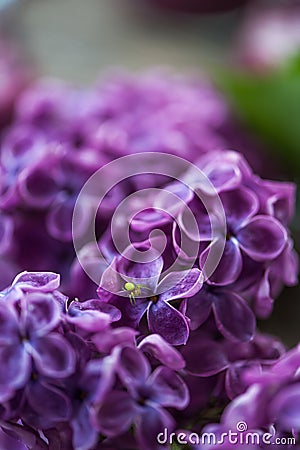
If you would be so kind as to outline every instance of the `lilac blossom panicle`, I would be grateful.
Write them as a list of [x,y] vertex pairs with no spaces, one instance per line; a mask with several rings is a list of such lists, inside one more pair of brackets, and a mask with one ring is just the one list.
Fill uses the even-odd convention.
[[[204,432],[214,432],[218,436],[231,430],[236,431],[236,424],[243,422],[247,428],[241,433],[244,437],[244,444],[247,436],[253,433],[261,435],[261,441],[252,442],[251,449],[267,448],[271,443],[281,449],[291,448],[300,449],[298,438],[300,426],[300,410],[299,393],[300,385],[299,380],[300,354],[299,345],[283,355],[280,359],[258,371],[248,367],[243,376],[246,389],[244,393],[236,397],[227,407],[222,414],[221,423],[207,426]],[[212,448],[232,449],[235,445],[227,443],[217,446],[204,446],[203,449],[208,450]],[[265,441],[262,440],[262,435],[266,435]],[[245,443],[241,448],[248,448]]]
[[[23,270],[52,270],[61,273],[64,288],[70,292],[69,267],[75,256],[72,244],[71,222],[73,208],[78,194],[86,181],[95,171],[114,159],[132,153],[149,151],[164,152],[194,161],[211,150],[220,150],[224,148],[242,148],[258,167],[262,158],[256,158],[251,140],[238,127],[225,100],[205,78],[177,76],[156,71],[140,75],[125,74],[112,77],[93,87],[78,89],[57,80],[40,79],[30,83],[29,87],[16,99],[13,118],[1,135],[0,144],[0,209],[1,213],[0,232],[1,275],[0,288],[10,283],[15,274]],[[160,176],[148,176],[118,186],[108,195],[96,224],[98,237],[102,236],[115,208],[123,198],[148,184],[153,188],[162,183]],[[77,233],[84,233],[91,218],[89,212],[85,211],[81,228]]]
[[[175,430],[174,411],[184,409],[189,403],[188,387],[179,373],[185,366],[184,357],[158,334],[152,334],[137,341],[137,333],[129,327],[112,328],[111,324],[120,318],[120,313],[114,306],[93,298],[83,302],[71,301],[59,291],[59,275],[49,272],[23,272],[17,276],[11,286],[2,291],[0,297],[1,330],[0,347],[0,396],[1,400],[0,417],[0,441],[9,448],[21,449],[68,448],[91,450],[103,442],[104,450],[109,440],[117,438],[133,427],[135,439],[139,447],[146,450],[156,448],[156,435],[163,425]],[[149,431],[144,434],[145,422]]]
[[[212,315],[220,333],[227,339],[237,342],[248,342],[254,337],[256,324],[255,317],[266,318],[271,314],[274,300],[284,285],[291,286],[297,284],[298,261],[288,227],[292,217],[294,208],[295,187],[292,183],[263,180],[254,174],[242,155],[232,151],[210,152],[198,160],[198,165],[211,181],[220,197],[226,218],[227,233],[224,237],[219,215],[212,204],[207,211],[196,194],[187,195],[176,188],[184,198],[198,225],[199,234],[193,232],[186,209],[173,208],[174,218],[161,213],[154,205],[159,203],[159,194],[153,202],[154,206],[140,214],[128,225],[132,235],[132,244],[119,257],[109,234],[105,233],[98,243],[102,252],[112,263],[102,274],[98,294],[101,299],[118,307],[123,312],[119,324],[129,324],[137,329],[146,310],[149,329],[162,335],[172,344],[177,345],[186,343],[190,330],[198,330]],[[151,263],[133,263],[136,250],[147,249],[150,245],[147,235],[159,227],[167,237],[167,245],[163,254]],[[225,248],[216,270],[203,282],[205,275],[205,265],[210,249],[225,239]],[[199,243],[199,253],[191,270],[186,275],[183,268],[190,263],[189,249],[193,250]],[[185,177],[191,188],[201,190],[200,181],[192,178],[188,172]],[[178,241],[178,232],[185,238],[185,252],[181,251]],[[180,259],[179,270],[174,272],[170,268],[176,256]],[[126,300],[126,282],[133,285],[134,302],[129,291]],[[81,275],[81,282],[88,293],[91,289],[90,282],[85,283]],[[97,265],[99,260],[90,254],[90,266]],[[166,190],[176,190],[172,183],[166,186]],[[211,221],[214,222],[215,235],[213,238]],[[89,251],[87,246],[86,255],[89,263]],[[78,270],[73,272],[78,276]]]
[[[61,82],[40,80],[32,84],[17,100],[13,120],[1,134],[0,239],[0,447],[6,450],[176,450],[182,447],[160,444],[156,437],[165,430],[176,437],[183,429],[188,434],[212,430],[218,435],[244,419],[249,429],[261,433],[272,430],[274,437],[294,436],[299,432],[299,347],[287,353],[280,340],[256,330],[256,318],[268,318],[281,288],[297,284],[298,262],[289,228],[294,213],[295,187],[292,183],[266,180],[256,175],[243,155],[229,148],[244,149],[226,103],[208,82],[154,73],[141,76],[119,76],[90,89],[75,89]],[[75,202],[84,184],[95,171],[121,156],[148,151],[180,156],[194,163],[210,181],[214,195],[193,170],[187,170],[175,181],[157,174],[138,175],[114,187],[104,200],[95,222],[96,246],[89,242],[82,249],[85,268],[99,282],[93,283],[81,267],[73,249],[71,221]],[[125,243],[123,226],[112,227],[114,210],[125,197],[128,213],[135,211],[135,199],[131,194],[149,187],[157,188],[146,205],[127,223],[131,244]],[[224,250],[213,274],[207,268],[209,253],[224,243]],[[76,235],[84,236],[92,218],[91,209],[85,208]],[[210,450],[209,445],[201,445],[192,450]],[[197,227],[192,227],[188,209],[192,214]],[[216,206],[216,193],[223,208]],[[152,259],[144,256],[151,248]],[[121,242],[121,248],[116,249],[115,240]],[[142,261],[134,257],[143,253]],[[222,227],[222,211],[226,226]],[[99,259],[97,244],[103,257]]]

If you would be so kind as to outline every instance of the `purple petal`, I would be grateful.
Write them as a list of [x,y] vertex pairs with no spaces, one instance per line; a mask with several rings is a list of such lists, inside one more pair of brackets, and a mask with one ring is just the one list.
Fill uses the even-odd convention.
[[161,211],[166,211],[173,216],[177,215],[180,210],[189,203],[193,199],[194,195],[193,191],[185,184],[181,182],[173,182],[166,185],[163,190],[157,191],[159,192],[154,202],[154,206]]
[[27,387],[26,392],[27,400],[35,414],[39,415],[41,421],[45,420],[45,424],[49,423],[65,421],[71,416],[71,406],[67,395],[62,391],[41,381],[36,382],[31,382]]
[[180,345],[185,344],[188,338],[189,334],[189,329],[187,321],[183,314],[177,310],[168,303],[160,300],[156,303],[152,303],[148,310],[148,320],[149,328],[151,332],[159,334],[168,342],[173,345]]
[[7,304],[3,301],[1,301],[0,306],[0,345],[13,345],[13,344],[17,345],[19,342],[19,331],[18,316],[16,310],[9,304]]
[[237,422],[244,421],[247,423],[249,429],[255,429],[269,425],[266,421],[266,400],[269,402],[266,398],[269,394],[263,392],[257,384],[254,384],[243,394],[235,399],[228,405],[223,414],[222,421],[224,423],[231,427],[236,427]]
[[117,260],[115,257],[112,262],[103,273],[101,277],[100,284],[99,288],[97,290],[97,294],[101,300],[105,301],[109,301],[113,294],[117,294],[118,292],[122,292],[125,283],[119,274],[117,268]]
[[[126,281],[132,281],[136,284],[141,284],[147,286],[147,292],[154,293],[163,267],[163,260],[158,251],[153,246],[150,251],[144,244],[135,248],[131,246],[124,251],[122,258],[119,258],[117,266],[118,271]],[[134,262],[141,260],[143,262]]]
[[112,349],[117,346],[135,346],[136,336],[138,332],[128,327],[120,327],[111,330],[104,333],[99,333],[93,336],[93,341],[100,352],[103,352],[108,354],[111,353]]
[[241,247],[251,258],[257,261],[265,261],[275,259],[283,250],[287,241],[287,236],[286,231],[280,223],[274,218],[267,216],[257,216],[250,220],[244,227],[239,230],[237,237]]
[[208,318],[210,314],[212,305],[214,301],[214,295],[209,292],[204,286],[203,289],[193,297],[188,300],[187,305],[187,310],[186,314],[190,320],[190,326],[191,330],[195,330],[201,326]]
[[295,204],[295,193],[296,187],[294,183],[265,180],[257,180],[257,189],[261,193],[265,193],[262,199],[263,200],[266,213],[271,215],[277,219],[284,224],[288,224],[292,218],[294,214]]
[[299,263],[299,258],[297,252],[293,249],[294,245],[292,240],[288,239],[286,246],[282,253],[272,264],[271,269],[271,273],[274,273],[276,277],[278,273],[282,273],[282,278],[284,283],[288,286],[294,286],[298,283]]
[[[185,209],[179,214],[178,221],[179,226],[182,231],[193,241],[195,246],[195,241],[210,241],[212,237],[212,231],[211,218],[202,202],[196,197],[190,205],[189,204],[189,209]],[[194,221],[196,217],[197,223],[197,228],[195,228]]]
[[60,309],[58,303],[54,299],[52,295],[41,292],[42,293],[30,293],[25,297],[24,302],[26,306],[26,310],[24,312],[24,316],[25,327],[28,332],[32,335],[39,336],[43,336],[51,331],[60,323],[61,317]]
[[240,188],[233,190],[221,193],[220,197],[226,214],[227,222],[236,229],[237,225],[242,223],[253,216],[258,210],[259,204],[257,196],[251,191],[249,189],[240,187]]
[[[100,405],[110,394],[108,393],[111,392],[116,380],[117,367],[119,362],[119,354],[118,349],[112,352],[112,354],[103,358],[100,363],[100,372],[98,375],[98,384],[95,391],[90,393],[92,394],[90,396],[94,404]],[[99,361],[93,362],[89,362],[89,365],[97,364],[97,366]],[[86,389],[85,379],[83,379],[84,389]]]
[[1,430],[0,431],[0,448],[4,450],[26,450],[28,449],[19,439],[15,439],[7,434]]
[[60,275],[52,272],[25,272],[27,271],[21,273],[15,278],[13,282],[13,286],[17,285],[17,286],[26,291],[29,292],[38,290],[44,292],[51,292],[59,288],[60,282]]
[[298,382],[297,384],[285,387],[274,398],[269,406],[270,410],[276,419],[276,423],[277,423],[281,430],[288,431],[293,429],[299,433],[300,427],[300,386]]
[[272,310],[274,301],[271,295],[270,283],[269,278],[269,274],[270,270],[267,269],[257,288],[257,292],[254,301],[253,309],[254,309],[256,315],[261,318],[265,318],[269,316]]
[[149,229],[152,229],[161,227],[172,220],[170,216],[165,212],[161,210],[157,210],[153,208],[147,208],[140,212],[134,216],[130,223],[131,229],[138,232],[144,232]]
[[299,345],[294,348],[281,357],[278,361],[274,366],[274,370],[284,378],[290,378],[291,375],[295,375],[299,369],[300,365],[300,347]]
[[27,204],[34,207],[41,208],[45,208],[51,204],[57,194],[58,190],[58,186],[56,184],[52,174],[51,173],[47,173],[46,168],[44,169],[41,167],[34,167],[30,169],[25,169],[21,174],[19,178],[19,189],[20,193]]
[[89,310],[93,310],[101,312],[106,314],[110,316],[110,320],[113,322],[117,321],[120,319],[121,315],[120,311],[114,306],[98,299],[89,299],[82,303],[83,307],[83,309]]
[[193,375],[206,377],[217,374],[227,368],[229,364],[227,357],[221,344],[210,339],[204,336],[200,337],[196,334],[188,341],[188,345],[181,350],[186,362],[186,370]]
[[[33,430],[32,428],[26,427],[17,423],[7,422],[2,422],[1,426],[7,433],[18,441],[22,442],[22,443],[26,449],[35,450],[48,450],[48,447],[44,440],[43,441],[38,432]],[[17,446],[12,449],[14,450],[18,450]],[[4,449],[7,450],[9,449]]]
[[172,346],[165,341],[160,335],[156,334],[151,334],[142,340],[138,346],[139,349],[149,354],[155,358],[164,365],[174,370],[179,370],[185,367],[185,362],[180,353]]
[[[100,311],[93,309],[88,309],[88,305],[85,305],[86,302],[82,303],[75,301],[71,303],[68,309],[68,313],[67,318],[68,322],[73,324],[89,332],[99,332],[104,330],[108,328],[109,324],[111,323],[111,319],[109,315]],[[115,308],[111,305],[107,305],[113,308]],[[121,314],[117,317],[120,318]]]
[[186,271],[169,273],[159,284],[157,288],[158,293],[162,292],[159,299],[165,302],[179,298],[186,298],[191,297],[197,293],[201,288],[203,284],[203,278],[202,274],[200,270],[196,268]]
[[129,429],[137,412],[134,402],[127,392],[119,392],[115,391],[110,393],[106,399],[95,413],[94,421],[99,431],[109,437],[113,437],[125,432]]
[[19,345],[20,346],[10,346],[0,347],[0,395],[1,401],[5,401],[13,391],[24,387],[30,375],[31,367],[31,360],[30,356],[26,351],[23,346]]
[[173,371],[166,367],[158,367],[152,374],[149,378],[148,382],[152,385],[154,392],[152,399],[162,406],[169,407],[173,407],[177,409],[184,409],[188,405],[189,401],[189,392],[187,387],[183,380]]
[[32,354],[39,372],[47,376],[61,378],[67,377],[73,373],[75,369],[75,354],[70,344],[63,337],[55,333],[53,333],[46,336],[36,339],[32,342],[33,351]]
[[167,447],[160,445],[157,438],[160,433],[167,429],[169,433],[173,431],[175,424],[173,419],[170,414],[166,411],[162,409],[157,408],[147,407],[142,412],[137,418],[136,429],[137,440],[139,445],[139,448],[145,450],[162,450],[170,447],[168,445]]
[[137,349],[130,347],[126,347],[121,350],[119,358],[118,374],[120,378],[124,384],[128,389],[134,388],[135,384],[140,384],[146,381],[150,373],[150,366],[147,359],[144,354]]
[[221,164],[215,164],[215,160],[210,166],[205,167],[205,172],[209,179],[212,183],[218,192],[230,190],[239,186],[241,182],[242,176],[241,172],[237,166],[230,161],[228,162],[224,160]]
[[3,253],[9,249],[11,244],[12,238],[13,233],[14,223],[11,217],[3,216],[5,215],[1,214],[0,221],[0,249],[1,253]]
[[243,375],[244,375],[245,371],[251,369],[252,373],[256,373],[259,376],[261,373],[261,365],[256,361],[238,361],[232,364],[231,364],[226,373],[225,384],[226,389],[226,393],[231,400],[244,392],[248,386],[244,379]]
[[83,404],[73,419],[72,418],[71,424],[73,432],[73,443],[74,447],[83,450],[88,450],[94,447],[97,442],[98,438],[98,434],[91,422],[89,411],[87,405]]
[[[62,198],[53,205],[48,214],[47,221],[47,226],[49,234],[56,239],[63,241],[68,242],[72,240],[72,221],[74,206],[74,198]],[[85,222],[87,219],[88,213],[87,215],[85,210],[82,216]],[[77,235],[77,229],[76,232]]]
[[244,299],[243,299],[238,295],[230,291],[223,290],[220,294],[215,297],[215,301],[213,305],[213,309],[215,316],[218,329],[227,339],[246,342],[253,337],[256,325],[255,315]]
[[[236,281],[240,274],[242,269],[242,256],[239,247],[238,242],[234,239],[230,239],[226,241],[223,253],[220,261],[217,267],[212,275],[210,276],[209,281],[210,283],[218,285],[227,285],[232,283]],[[200,267],[203,269],[205,266],[206,261],[211,248],[209,245],[202,253],[199,260]]]
[[137,328],[141,319],[145,313],[149,306],[149,301],[146,299],[141,299],[137,298],[133,304],[131,304],[129,298],[123,297],[119,297],[115,296],[111,302],[121,313],[121,318],[118,322],[118,326],[125,326],[135,328]]

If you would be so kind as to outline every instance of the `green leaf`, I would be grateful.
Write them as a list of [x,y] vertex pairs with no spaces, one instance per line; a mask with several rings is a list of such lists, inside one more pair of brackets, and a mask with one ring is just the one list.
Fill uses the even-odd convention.
[[217,82],[229,97],[232,101],[238,113],[247,126],[251,129],[275,151],[279,154],[282,160],[295,172],[299,172],[300,168],[300,54],[299,54],[276,71],[263,76],[253,75],[243,72],[223,72],[218,78]]

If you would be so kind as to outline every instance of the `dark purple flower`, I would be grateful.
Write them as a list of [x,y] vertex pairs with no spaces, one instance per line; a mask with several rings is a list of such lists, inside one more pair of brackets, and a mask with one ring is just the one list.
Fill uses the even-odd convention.
[[224,414],[223,419],[225,423],[230,425],[236,420],[245,420],[249,427],[256,427],[260,428],[274,425],[278,431],[287,432],[295,431],[299,433],[300,427],[300,413],[299,404],[300,386],[299,377],[300,357],[299,346],[284,355],[270,367],[259,373],[250,369],[244,374],[244,378],[248,384],[248,388],[245,393],[238,397],[229,405]]
[[[69,266],[75,255],[71,242],[72,238],[71,219],[76,198],[84,183],[94,171],[116,158],[131,153],[150,151],[167,153],[180,156],[192,161],[212,151],[230,146],[232,132],[224,132],[233,121],[226,103],[219,93],[207,81],[159,73],[151,73],[135,77],[125,74],[114,77],[94,88],[78,89],[56,80],[40,80],[32,84],[21,96],[17,103],[14,120],[1,137],[0,168],[1,172],[0,209],[11,219],[13,226],[11,235],[5,234],[5,243],[12,248],[6,262],[11,263],[12,270],[57,270],[61,273],[68,292],[73,294],[73,281],[69,282]],[[126,181],[123,186],[115,186],[104,201],[101,216],[96,220],[97,236],[101,239],[117,204],[128,195],[146,186],[156,187],[166,183],[161,176],[151,174]],[[90,211],[87,207],[83,212],[78,233],[83,235],[91,219]],[[156,211],[151,215],[147,213],[147,220],[154,224]],[[135,228],[142,224],[141,217],[136,217]],[[93,297],[95,292],[90,290],[90,294],[83,297]]]
[[122,349],[119,360],[118,373],[121,382],[127,390],[113,390],[95,412],[95,419],[99,431],[109,437],[116,436],[125,432],[134,424],[136,437],[141,450],[152,450],[160,448],[156,438],[158,433],[165,427],[170,430],[174,427],[174,421],[165,408],[170,407],[182,409],[187,405],[189,397],[187,387],[178,375],[170,369],[160,366],[151,374],[150,366],[146,359],[139,351],[132,348],[128,347]]
[[91,413],[92,409],[91,406],[96,397],[98,389],[99,381],[101,378],[101,370],[103,370],[101,361],[89,361],[81,374],[76,374],[71,383],[69,391],[71,387],[71,397],[73,405],[73,414],[70,423],[73,433],[73,444],[74,448],[79,448],[83,450],[89,450],[94,447],[98,439],[98,434],[92,423]]
[[[139,324],[142,317],[146,312],[150,331],[159,334],[173,345],[180,345],[186,342],[189,332],[187,320],[181,312],[170,304],[172,300],[185,298],[193,296],[202,287],[202,273],[197,269],[179,272],[172,272],[160,279],[163,267],[163,259],[159,256],[151,262],[139,263],[129,262],[134,260],[134,251],[129,249],[123,256],[114,260],[112,264],[103,274],[98,292],[100,299],[106,300],[115,305],[122,313],[122,320],[135,327]],[[143,248],[144,244],[138,247]]]
[[254,313],[243,298],[236,293],[225,288],[212,286],[205,284],[199,293],[190,299],[187,305],[187,315],[191,321],[190,325],[192,330],[196,329],[204,323],[212,311],[214,315],[216,324],[220,332],[228,339],[239,341],[248,341],[252,339],[255,331],[256,322]]
[[[54,331],[60,323],[60,309],[57,300],[49,293],[39,292],[37,288],[37,292],[28,292],[25,296],[20,290],[18,298],[15,297],[16,292],[7,292],[7,302],[5,295],[1,299],[0,306],[1,322],[0,327],[1,331],[0,342],[1,376],[1,397],[2,401],[11,397],[16,390],[24,387],[31,375],[33,363],[39,373],[45,376],[61,378],[69,376],[74,370],[74,355],[73,350],[63,336]],[[9,301],[12,297],[13,303]]]

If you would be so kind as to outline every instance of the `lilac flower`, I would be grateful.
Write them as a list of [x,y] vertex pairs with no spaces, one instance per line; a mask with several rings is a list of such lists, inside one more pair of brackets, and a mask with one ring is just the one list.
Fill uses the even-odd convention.
[[[62,274],[65,285],[73,295],[72,283],[68,281],[70,263],[75,257],[72,245],[71,220],[73,209],[78,193],[91,174],[108,162],[120,156],[141,151],[165,152],[181,156],[193,161],[212,150],[220,149],[230,145],[237,133],[227,130],[236,127],[224,99],[206,80],[197,80],[160,73],[151,73],[135,77],[124,74],[101,83],[96,87],[79,90],[55,80],[39,80],[34,83],[22,94],[17,103],[14,120],[0,139],[1,151],[0,168],[1,172],[0,209],[11,219],[13,226],[11,235],[6,235],[6,244],[12,248],[7,259],[11,270],[57,270]],[[103,236],[115,207],[127,195],[145,186],[161,186],[161,176],[150,175],[146,177],[139,177],[116,188],[104,202],[102,214],[96,221],[97,236]],[[87,209],[82,215],[81,227],[77,231],[83,235],[91,218]],[[90,292],[90,297],[94,297],[94,292]]]
[[[225,248],[222,258],[217,269],[210,279],[212,283],[220,285],[227,285],[236,281],[241,273],[243,263],[242,259],[244,254],[255,261],[262,262],[272,261],[281,254],[287,242],[287,234],[285,229],[275,218],[264,215],[257,214],[258,206],[257,198],[249,190],[242,188],[238,189],[221,193],[220,197],[225,211],[227,224],[227,232]],[[200,258],[200,266],[203,266],[208,252],[204,251]]]
[[237,344],[223,338],[215,332],[212,325],[205,330],[200,330],[192,333],[186,346],[181,351],[187,365],[181,374],[190,391],[190,402],[185,410],[176,414],[177,423],[194,425],[192,430],[200,434],[203,426],[210,422],[217,422],[228,402],[244,393],[247,389],[248,384],[244,377],[251,368],[253,374],[260,373],[263,367],[267,367],[273,364],[284,352],[283,345],[273,337],[257,333],[252,342]]
[[[260,370],[252,367],[245,370],[243,374],[245,388],[247,388],[243,393],[235,398],[225,409],[222,415],[220,424],[212,424],[204,428],[203,432],[212,432],[219,436],[223,432],[236,429],[237,424],[242,421],[246,424],[245,438],[248,432],[254,431],[260,435],[268,433],[267,440],[261,440],[253,443],[253,449],[266,448],[271,444],[276,445],[283,449],[288,448],[299,448],[291,440],[298,433],[300,425],[299,416],[299,346],[284,355],[278,360]],[[232,449],[234,445],[228,441],[216,448]],[[213,447],[208,445],[203,448],[208,450]]]
[[71,406],[71,402],[66,392],[62,391],[59,380],[54,379],[54,376],[49,377],[41,374],[33,365],[31,375],[24,388],[22,403],[20,414],[26,423],[35,429],[48,429],[54,427],[58,424],[70,420],[72,411]]
[[99,431],[110,437],[116,436],[123,433],[134,423],[136,436],[140,448],[144,450],[160,448],[156,439],[158,432],[166,427],[171,430],[175,425],[172,418],[165,408],[170,407],[181,409],[188,405],[188,391],[183,381],[171,370],[165,367],[159,367],[151,374],[150,367],[145,357],[136,350],[128,347],[121,350],[118,374],[121,382],[127,390],[114,390],[95,412],[95,418]]
[[7,399],[18,389],[23,388],[30,377],[33,361],[39,373],[48,376],[64,378],[74,371],[74,355],[72,349],[61,335],[54,331],[60,320],[60,316],[58,304],[50,294],[40,293],[29,293],[20,300],[21,313],[19,317],[18,313],[17,304],[13,305],[5,303],[3,298],[0,304],[1,324],[0,350],[1,368],[1,400]]
[[[233,152],[220,152],[206,155],[200,160],[200,166],[214,185],[219,193],[225,213],[227,225],[227,232],[224,252],[216,270],[208,280],[207,284],[215,287],[213,291],[217,292],[217,286],[227,291],[230,298],[232,292],[239,297],[241,301],[232,302],[244,317],[248,316],[248,330],[253,328],[253,318],[245,300],[259,317],[266,317],[270,314],[274,299],[278,294],[284,284],[291,285],[296,284],[298,269],[298,259],[294,251],[288,228],[294,210],[295,194],[295,189],[292,184],[263,180],[253,174],[251,169],[242,156]],[[218,229],[218,213],[212,208],[208,213],[196,196],[189,205],[193,212],[199,225],[200,240],[207,247],[200,247],[199,266],[203,269],[209,251],[216,242],[212,242],[212,228],[210,220],[214,221],[215,229]],[[196,236],[190,230],[190,223],[184,211],[179,217],[179,221],[190,242],[191,248],[197,240]],[[203,318],[199,317],[199,326],[208,314],[210,302],[206,298],[203,302]],[[233,327],[236,322],[228,310],[227,319],[228,325]],[[187,178],[197,190],[197,179]],[[176,233],[174,233],[174,247],[177,248]],[[230,330],[226,330],[236,336],[237,330]],[[219,239],[224,239],[223,233],[219,233]],[[220,328],[222,324],[217,317]]]
[[251,340],[254,334],[256,325],[255,316],[253,312],[244,299],[236,293],[229,290],[216,287],[205,284],[199,293],[190,299],[187,305],[187,315],[191,321],[191,330],[196,329],[206,321],[212,311],[214,315],[217,327],[222,334],[229,339],[240,341],[247,341]]
[[[163,259],[159,256],[153,262],[139,263],[132,263],[131,252],[130,248],[123,256],[114,260],[112,264],[103,274],[98,292],[99,297],[115,305],[122,313],[122,320],[135,327],[138,325],[143,315],[147,312],[147,318],[150,331],[159,334],[166,340],[174,345],[180,345],[186,342],[189,332],[187,321],[182,313],[170,304],[171,300],[188,298],[196,293],[202,286],[202,273],[197,269],[186,271],[170,273],[160,280],[163,267]],[[130,298],[130,290],[127,288],[132,286],[134,293],[134,298]],[[112,287],[114,292],[124,296],[110,294]],[[140,244],[139,249],[143,248],[146,244]]]
[[266,427],[270,425],[274,425],[278,431],[287,432],[293,430],[297,433],[300,429],[300,421],[299,398],[300,393],[299,372],[299,346],[282,356],[280,360],[275,362],[270,368],[266,368],[262,373],[256,373],[250,370],[244,376],[249,387],[246,392],[232,402],[226,410],[224,414],[224,423],[231,424],[238,416],[240,420],[245,420],[250,427]]
[[71,302],[67,309],[68,315],[65,317],[68,322],[85,331],[94,333],[103,331],[108,328],[110,323],[121,319],[121,314],[119,310],[112,305],[102,302],[98,299],[92,299],[84,302],[75,301]]
[[74,448],[79,448],[83,450],[88,450],[94,447],[98,439],[98,434],[92,423],[91,413],[92,409],[91,406],[96,397],[102,368],[101,361],[89,361],[82,373],[78,372],[71,382],[71,396],[73,403],[73,415],[70,424],[73,431],[73,442]]
[[0,296],[1,332],[0,343],[1,373],[1,401],[10,399],[18,389],[23,388],[34,372],[45,377],[56,377],[60,379],[68,376],[74,371],[74,351],[61,334],[56,331],[61,322],[61,315],[60,302],[65,301],[65,297],[56,291],[59,285],[59,275],[52,273],[34,273],[24,272],[16,277],[11,287],[2,292]]

